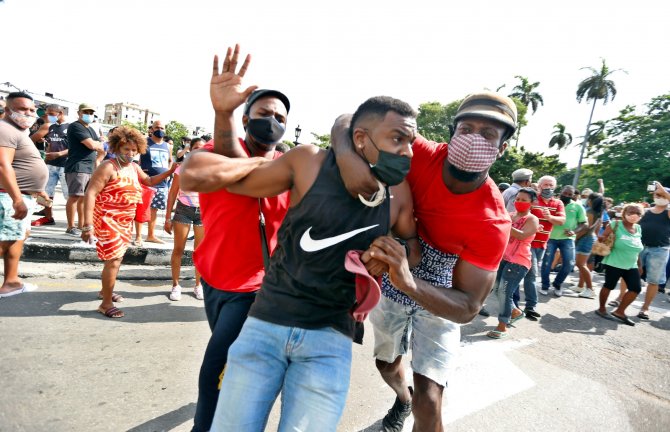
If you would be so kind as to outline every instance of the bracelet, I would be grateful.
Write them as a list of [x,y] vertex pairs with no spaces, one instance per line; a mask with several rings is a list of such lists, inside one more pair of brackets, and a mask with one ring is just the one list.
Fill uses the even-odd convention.
[[93,225],[86,225],[81,228],[81,232],[88,232],[93,230]]
[[404,246],[406,254],[406,257],[409,258],[410,252],[409,246],[405,240],[397,237],[394,237],[394,241],[395,240],[403,246]]

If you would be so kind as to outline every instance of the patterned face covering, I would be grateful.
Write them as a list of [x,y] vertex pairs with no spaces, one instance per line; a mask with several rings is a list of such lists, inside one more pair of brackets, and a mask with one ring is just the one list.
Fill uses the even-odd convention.
[[459,169],[466,172],[482,172],[488,169],[495,161],[498,155],[498,148],[493,145],[482,136],[478,134],[468,134],[464,135],[459,135],[455,137],[449,142],[447,158],[450,164]]
[[37,117],[22,114],[17,112],[11,111],[10,117],[13,122],[22,129],[29,129],[37,121]]

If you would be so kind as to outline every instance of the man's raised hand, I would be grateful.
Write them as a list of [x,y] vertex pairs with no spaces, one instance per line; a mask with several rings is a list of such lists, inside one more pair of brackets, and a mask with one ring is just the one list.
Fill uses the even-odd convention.
[[250,54],[247,55],[240,69],[236,73],[239,57],[239,44],[235,44],[235,48],[228,47],[222,67],[221,73],[219,73],[219,59],[217,55],[214,56],[212,75],[210,83],[210,96],[214,110],[218,112],[228,112],[232,113],[235,109],[244,103],[248,97],[259,86],[250,86],[243,90],[242,87],[242,80],[248,68],[251,58]]

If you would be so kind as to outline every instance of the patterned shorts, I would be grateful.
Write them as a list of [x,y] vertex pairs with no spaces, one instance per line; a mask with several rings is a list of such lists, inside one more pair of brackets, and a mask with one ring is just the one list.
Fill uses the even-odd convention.
[[0,241],[13,241],[24,240],[29,229],[32,215],[36,205],[35,200],[29,195],[23,195],[23,199],[28,211],[26,217],[20,220],[13,218],[14,213],[13,202],[9,194],[2,192],[0,195]]
[[166,203],[168,192],[168,187],[155,187],[156,191],[151,204],[151,208],[162,210],[166,210]]

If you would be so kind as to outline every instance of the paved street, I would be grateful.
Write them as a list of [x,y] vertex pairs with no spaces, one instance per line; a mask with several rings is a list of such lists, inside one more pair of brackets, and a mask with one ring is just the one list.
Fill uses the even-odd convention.
[[[0,389],[0,431],[189,431],[196,401],[198,370],[209,332],[201,302],[187,294],[180,302],[169,302],[169,268],[162,266],[122,266],[118,291],[127,298],[121,305],[127,316],[120,320],[109,320],[96,312],[101,264],[21,263],[21,273],[40,286],[38,291],[0,300]],[[658,295],[649,320],[631,328],[593,315],[597,301],[567,296],[560,298],[540,296],[542,318],[537,323],[522,319],[507,340],[497,341],[486,338],[484,333],[496,324],[496,317],[478,317],[463,329],[463,348],[445,396],[445,422],[447,431],[668,431],[670,423],[670,304],[666,295]],[[394,397],[379,377],[372,359],[372,331],[368,325],[364,346],[355,345],[350,393],[339,431],[376,431]],[[276,430],[277,410],[275,406],[268,430]],[[491,297],[486,307],[497,314],[497,302]],[[636,302],[628,312],[635,316],[640,303]],[[184,284],[188,294],[194,282],[188,279]],[[192,275],[192,267],[184,267],[183,276]],[[411,417],[404,430],[411,430]]]

